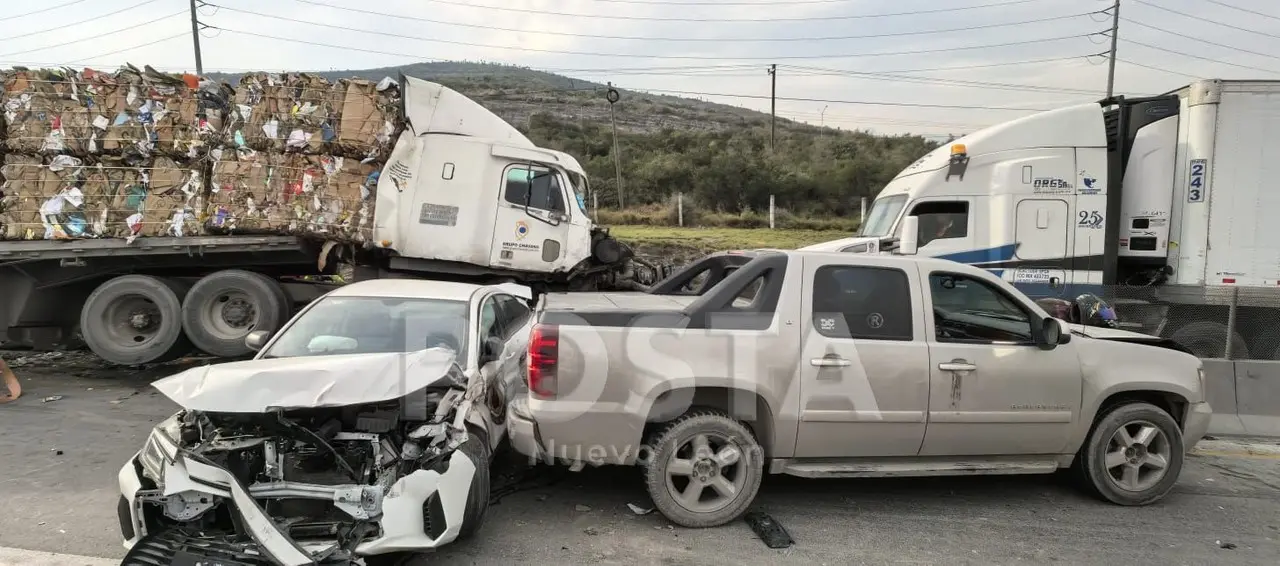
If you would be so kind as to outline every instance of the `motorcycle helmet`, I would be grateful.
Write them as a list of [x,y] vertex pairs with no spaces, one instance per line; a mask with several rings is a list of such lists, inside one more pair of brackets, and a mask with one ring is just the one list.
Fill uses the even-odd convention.
[[1078,296],[1074,302],[1074,313],[1079,323],[1089,326],[1114,328],[1118,327],[1118,318],[1113,307],[1095,295],[1086,293]]

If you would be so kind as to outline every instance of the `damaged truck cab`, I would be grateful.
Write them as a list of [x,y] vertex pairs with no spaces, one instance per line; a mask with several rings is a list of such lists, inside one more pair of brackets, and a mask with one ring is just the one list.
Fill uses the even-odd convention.
[[527,288],[393,279],[355,283],[330,292],[301,311],[273,338],[254,332],[247,341],[260,352],[253,360],[192,368],[153,384],[183,409],[154,428],[144,446],[119,470],[119,519],[129,564],[152,564],[146,560],[211,559],[253,564],[360,564],[364,557],[390,553],[428,551],[476,532],[482,523],[489,497],[489,463],[495,447],[506,435],[506,401],[519,381],[531,317]]
[[590,288],[604,279],[627,278],[632,251],[595,224],[587,212],[588,177],[579,162],[567,153],[538,146],[505,121],[476,102],[438,84],[406,76],[404,101],[406,124],[378,180],[374,227],[374,248],[357,262],[366,274],[396,272],[466,280],[504,277],[540,286],[551,285]]

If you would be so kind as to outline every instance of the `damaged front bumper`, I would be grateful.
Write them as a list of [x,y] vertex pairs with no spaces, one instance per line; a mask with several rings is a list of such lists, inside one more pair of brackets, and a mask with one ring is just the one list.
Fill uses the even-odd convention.
[[[173,564],[178,554],[223,560],[227,563],[296,565],[352,562],[358,557],[401,551],[424,552],[452,542],[461,530],[476,466],[465,453],[457,449],[434,469],[417,469],[385,485],[345,484],[327,485],[289,481],[258,482],[246,486],[229,470],[178,446],[162,425],[152,432],[145,446],[118,471],[120,494],[118,513],[125,547],[154,559],[163,554]],[[263,504],[286,499],[324,502],[331,505],[345,521],[318,522],[270,515]],[[224,517],[235,527],[210,536],[207,525]],[[361,535],[342,530],[352,523],[361,526]],[[359,543],[340,544],[351,541],[354,535]]]

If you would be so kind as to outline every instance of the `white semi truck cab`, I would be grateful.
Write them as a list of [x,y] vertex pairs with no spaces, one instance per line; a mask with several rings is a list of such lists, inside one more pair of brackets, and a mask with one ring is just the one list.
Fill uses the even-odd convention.
[[362,255],[357,263],[386,272],[429,273],[436,277],[505,277],[523,282],[555,284],[575,282],[587,287],[603,275],[621,283],[631,251],[594,224],[587,211],[588,177],[576,159],[564,152],[538,147],[512,126],[471,99],[438,84],[406,76],[404,80],[406,126],[378,180],[374,231],[375,253]]
[[[1270,190],[1269,171],[1280,148],[1280,81],[1202,80],[1161,96],[1142,98],[1120,97],[1048,111],[994,125],[939,147],[900,172],[877,196],[858,237],[815,245],[813,249],[874,252],[899,233],[905,215],[918,216],[920,252],[989,269],[1033,297],[1070,297],[1089,292],[1113,301],[1124,319],[1148,332],[1170,337],[1204,357],[1280,359],[1280,331],[1264,321],[1280,316],[1280,222],[1280,199]],[[1238,329],[1228,338],[1228,322]]]

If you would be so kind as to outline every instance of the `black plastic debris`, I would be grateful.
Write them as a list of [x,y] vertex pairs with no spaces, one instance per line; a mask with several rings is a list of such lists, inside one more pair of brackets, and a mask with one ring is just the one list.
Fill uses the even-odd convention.
[[771,549],[777,549],[788,548],[794,544],[794,540],[782,525],[769,515],[759,511],[750,511],[744,515],[744,520],[756,535]]

